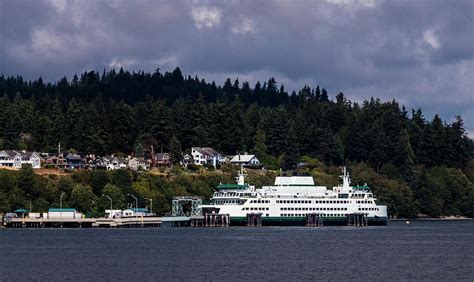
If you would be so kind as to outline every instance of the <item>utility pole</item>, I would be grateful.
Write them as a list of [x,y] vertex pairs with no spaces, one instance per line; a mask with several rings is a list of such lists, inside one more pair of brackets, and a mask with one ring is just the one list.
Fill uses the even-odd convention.
[[138,200],[136,196],[135,198],[135,196],[131,194],[126,194],[134,198],[136,203],[135,212],[136,214],[138,207]]
[[62,192],[60,196],[60,217],[62,220],[62,199],[65,194],[65,192]]
[[113,202],[112,198],[107,195],[103,194],[102,196],[108,198],[110,201],[110,213],[109,217],[112,218]]
[[150,213],[153,213],[153,209],[152,211],[153,207],[153,199],[152,198],[148,198],[146,199],[150,201]]

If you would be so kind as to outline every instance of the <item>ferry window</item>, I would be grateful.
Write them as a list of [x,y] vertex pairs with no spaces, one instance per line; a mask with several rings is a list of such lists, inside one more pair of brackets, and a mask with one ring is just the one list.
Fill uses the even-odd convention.
[[268,206],[266,209],[267,210],[269,210]]

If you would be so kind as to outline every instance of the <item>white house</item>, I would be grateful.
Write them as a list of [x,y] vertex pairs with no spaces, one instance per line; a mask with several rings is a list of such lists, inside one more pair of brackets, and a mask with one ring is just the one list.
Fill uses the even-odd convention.
[[237,165],[252,166],[256,166],[260,165],[260,162],[255,155],[247,155],[249,154],[241,155],[240,154],[235,156],[230,160],[231,165],[232,164]]
[[35,168],[41,168],[41,158],[38,153],[34,152],[11,150],[2,150],[0,153],[0,166],[5,166],[20,169],[24,164],[28,164]]
[[129,168],[133,170],[139,170],[140,168],[144,170],[148,170],[149,168],[149,163],[142,158],[133,158],[129,161],[128,166]]
[[209,147],[192,147],[191,151],[191,155],[194,161],[194,164],[198,165],[211,164],[215,167],[217,166],[215,165],[225,162],[225,157],[221,154],[213,149]]
[[180,163],[182,164],[180,165],[187,167],[188,164],[190,164],[194,163],[193,157],[191,155],[187,154],[186,153],[183,157],[183,158]]
[[108,170],[112,170],[128,168],[125,162],[122,158],[112,155],[111,156],[106,156],[101,158],[102,160],[102,164],[100,165],[104,167]]

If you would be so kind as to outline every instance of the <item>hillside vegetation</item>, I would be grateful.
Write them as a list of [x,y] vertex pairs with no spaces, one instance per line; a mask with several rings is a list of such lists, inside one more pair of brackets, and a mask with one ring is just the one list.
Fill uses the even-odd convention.
[[[453,123],[446,123],[437,115],[431,120],[426,120],[421,109],[407,110],[395,101],[385,102],[372,98],[360,104],[351,102],[341,93],[331,96],[325,88],[304,86],[300,91],[289,93],[272,78],[251,88],[249,83],[227,80],[222,87],[195,77],[184,77],[178,68],[171,72],[131,73],[126,71],[86,72],[70,81],[64,78],[55,83],[44,83],[41,79],[26,82],[20,77],[0,77],[0,148],[55,152],[59,142],[65,148],[84,153],[107,154],[114,153],[139,154],[153,146],[171,152],[175,160],[192,146],[210,146],[226,154],[248,151],[257,155],[270,170],[282,168],[290,173],[311,173],[319,184],[330,185],[337,181],[338,166],[346,164],[353,170],[354,181],[358,183],[367,182],[383,202],[388,204],[391,215],[409,217],[422,213],[431,216],[454,215],[474,216],[473,168],[474,144],[465,134],[462,119],[459,115]],[[99,211],[104,200],[101,196],[103,191],[117,193],[119,199],[129,191],[145,196],[145,192],[156,193],[157,204],[163,212],[169,209],[170,196],[185,193],[209,196],[215,184],[223,180],[232,181],[232,174],[212,172],[194,175],[176,173],[169,178],[147,174],[124,172],[81,172],[66,176],[29,176],[23,169],[22,172],[0,171],[0,210],[27,206],[27,193],[32,196],[40,208],[58,202],[58,191],[65,191],[70,196],[70,205],[79,206],[81,197],[94,200],[84,202],[85,208]],[[255,184],[273,182],[272,173],[255,176]],[[310,164],[304,171],[294,171],[298,162]],[[126,185],[116,181],[116,174],[126,180]],[[100,184],[93,184],[98,175],[102,175]]]

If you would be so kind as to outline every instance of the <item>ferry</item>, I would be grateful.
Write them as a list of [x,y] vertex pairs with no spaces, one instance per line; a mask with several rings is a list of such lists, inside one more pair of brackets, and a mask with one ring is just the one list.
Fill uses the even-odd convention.
[[359,186],[350,186],[350,177],[345,167],[343,167],[341,177],[343,183],[329,190],[326,186],[315,186],[313,176],[277,176],[273,186],[264,186],[259,189],[245,183],[245,176],[242,169],[237,178],[237,184],[219,184],[208,205],[200,205],[203,213],[215,213],[229,216],[230,225],[246,225],[249,214],[260,214],[261,220],[261,225],[274,226],[288,225],[293,226],[306,225],[308,216],[315,215],[321,218],[325,225],[347,225],[350,216],[362,216],[366,225],[387,225],[388,220],[387,209],[385,205],[377,204],[377,200],[367,185]]

